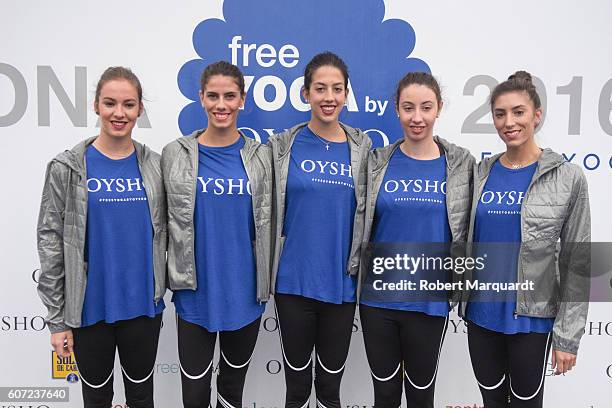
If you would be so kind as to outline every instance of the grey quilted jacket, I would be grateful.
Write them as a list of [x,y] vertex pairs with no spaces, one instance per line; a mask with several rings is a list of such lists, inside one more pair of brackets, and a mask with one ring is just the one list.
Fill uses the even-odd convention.
[[[164,182],[167,194],[168,216],[168,269],[169,285],[172,290],[197,289],[194,244],[194,215],[198,166],[198,136],[206,130],[201,129],[185,137],[181,137],[164,147],[161,161]],[[270,148],[248,137],[241,133],[245,143],[240,153],[251,187],[256,240],[253,244],[256,261],[257,281],[257,301],[262,302],[268,300],[270,291],[270,270],[272,243],[271,211],[272,207],[272,185],[273,181]]]
[[[356,198],[356,207],[351,247],[347,267],[347,273],[353,275],[358,273],[360,257],[360,250],[363,231],[366,194],[366,178],[367,156],[371,146],[371,140],[362,131],[340,123],[347,136],[350,152],[351,167]],[[275,243],[272,267],[271,289],[274,293],[279,263],[285,239],[282,235],[285,213],[285,197],[291,148],[297,134],[308,123],[301,123],[288,130],[270,137],[268,143],[272,149],[275,179],[274,187],[275,237]]]
[[[475,160],[468,150],[451,143],[435,135],[434,140],[444,151],[447,166],[446,173],[447,180],[446,188],[447,192],[446,199],[447,214],[453,242],[466,243],[468,234],[468,225],[472,196],[472,183]],[[400,139],[393,144],[373,150],[369,155],[367,177],[367,203],[365,213],[365,227],[363,237],[363,248],[367,246],[371,236],[377,198],[390,160],[393,154],[404,140]],[[359,290],[367,272],[365,264],[360,269]],[[454,301],[458,301],[459,293],[452,294]]]
[[[50,331],[54,333],[80,327],[85,290],[87,282],[87,264],[84,259],[84,251],[86,236],[87,208],[88,195],[85,150],[97,137],[92,137],[61,153],[48,164],[45,177],[37,229],[38,249],[41,266],[41,273],[38,286],[39,296],[48,310],[46,321]],[[160,156],[144,145],[133,141],[150,211],[154,234],[153,243],[154,282],[155,289],[153,301],[158,302],[165,294],[166,268],[166,217],[165,196],[160,167]]]
[[[517,282],[538,282],[538,294],[518,289],[515,315],[555,318],[553,330],[553,349],[576,354],[584,331],[588,310],[588,300],[590,285],[590,253],[588,247],[591,238],[588,188],[586,178],[579,167],[564,160],[562,156],[549,149],[544,149],[538,161],[537,167],[522,203],[521,212],[521,234],[522,238],[517,271]],[[475,173],[475,184],[469,231],[469,241],[473,238],[476,209],[492,166],[502,154],[497,154],[480,162]],[[459,313],[464,317],[470,292],[465,291]],[[555,251],[560,239],[561,249],[557,257]]]

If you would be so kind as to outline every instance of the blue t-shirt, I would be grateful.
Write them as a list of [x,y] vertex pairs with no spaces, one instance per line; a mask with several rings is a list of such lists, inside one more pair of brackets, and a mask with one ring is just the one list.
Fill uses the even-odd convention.
[[320,139],[308,127],[304,127],[296,136],[291,150],[286,191],[286,207],[283,234],[286,238],[280,260],[276,286],[277,293],[298,295],[330,303],[355,302],[356,279],[347,274],[347,265],[351,245],[356,201],[350,161],[350,152],[348,142],[327,142]]
[[100,153],[92,144],[87,147],[85,156],[87,171],[88,205],[85,254],[88,265],[87,274],[87,281],[82,314],[82,327],[102,321],[109,323],[144,316],[152,317],[164,310],[163,299],[154,304],[153,230],[148,202],[137,161],[136,152],[125,158],[114,160]]
[[250,184],[240,154],[245,142],[241,136],[235,144],[223,147],[210,147],[199,144],[199,156],[194,217],[195,239],[194,237],[197,284],[197,290],[179,290],[174,292],[173,299],[177,313],[184,320],[201,326],[212,332],[237,330],[249,324],[262,315],[265,305],[257,303],[257,290],[256,267],[253,246],[255,239],[255,231]]
[[[538,163],[519,169],[510,169],[503,166],[498,159],[493,165],[477,206],[474,231],[474,242],[487,243],[498,243],[479,250],[481,252],[494,251],[495,256],[489,256],[485,269],[474,272],[474,278],[486,282],[517,282],[518,258],[521,240],[521,205]],[[473,293],[467,309],[467,319],[480,326],[490,330],[507,334],[536,332],[547,333],[552,330],[554,319],[522,316],[515,316],[516,292],[506,293],[506,302],[499,298],[484,297],[479,302],[479,293]]]
[[[390,160],[378,194],[371,241],[377,243],[429,243],[448,242],[452,240],[446,208],[446,160],[444,155],[432,160],[419,160],[409,157],[398,148],[393,154]],[[430,301],[388,302],[363,298],[362,303],[369,306],[400,310],[422,312],[434,316],[447,316],[449,311],[448,301]],[[421,273],[412,277],[416,281],[429,278]],[[414,292],[415,299],[423,299],[427,294]],[[425,245],[425,250],[438,249]]]

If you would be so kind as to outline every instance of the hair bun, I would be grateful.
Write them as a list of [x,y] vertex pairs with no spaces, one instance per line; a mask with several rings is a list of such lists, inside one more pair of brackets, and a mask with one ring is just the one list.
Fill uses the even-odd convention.
[[532,81],[532,77],[530,73],[520,70],[522,71],[517,71],[513,74],[508,77],[509,82],[510,81],[514,80],[519,81],[523,81],[531,83]]

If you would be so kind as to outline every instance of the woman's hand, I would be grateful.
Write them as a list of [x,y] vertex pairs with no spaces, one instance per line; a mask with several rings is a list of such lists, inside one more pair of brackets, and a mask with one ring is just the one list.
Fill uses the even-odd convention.
[[65,331],[51,334],[51,344],[55,352],[61,357],[68,357],[73,350],[73,335],[71,330]]
[[576,365],[576,361],[577,355],[553,349],[552,356],[552,368],[556,368],[555,375],[563,374],[572,369]]

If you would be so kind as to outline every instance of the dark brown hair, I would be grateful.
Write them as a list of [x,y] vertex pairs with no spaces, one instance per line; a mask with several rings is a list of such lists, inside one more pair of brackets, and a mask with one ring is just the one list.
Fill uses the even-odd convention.
[[331,52],[328,51],[321,53],[314,56],[305,67],[304,76],[304,88],[308,90],[312,82],[312,76],[317,69],[324,66],[331,66],[340,70],[343,76],[345,88],[348,89],[348,78],[349,80],[348,68],[344,61],[337,55]]
[[142,103],[142,87],[140,82],[137,76],[128,68],[120,66],[115,67],[110,67],[105,70],[101,76],[97,84],[95,94],[95,103],[98,103],[102,87],[108,82],[114,80],[120,80],[122,79],[127,81],[133,85],[136,88],[138,96],[138,103]]
[[490,99],[490,107],[492,111],[496,100],[500,95],[511,92],[526,92],[530,99],[533,103],[536,110],[541,108],[541,101],[534,84],[533,83],[531,74],[525,71],[516,71],[515,73],[509,76],[507,80],[497,85],[491,94]]
[[442,100],[440,87],[436,79],[430,73],[424,72],[408,72],[397,84],[395,96],[395,104],[396,108],[399,108],[399,98],[402,90],[411,85],[420,85],[428,87],[435,94],[439,109],[442,104]]
[[202,73],[200,81],[201,91],[203,92],[208,82],[212,76],[218,75],[227,76],[233,78],[240,91],[241,95],[245,95],[245,82],[243,74],[238,67],[226,61],[221,60],[207,66]]

